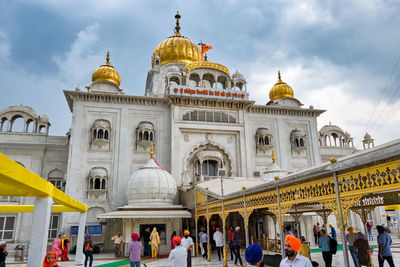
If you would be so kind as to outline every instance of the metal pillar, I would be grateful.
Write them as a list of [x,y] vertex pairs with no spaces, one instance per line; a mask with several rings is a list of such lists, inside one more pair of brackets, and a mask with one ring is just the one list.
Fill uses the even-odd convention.
[[221,182],[221,194],[222,198],[221,202],[222,206],[221,205],[222,219],[223,237],[223,267],[228,267],[227,261],[226,250],[226,233],[225,220],[224,205],[224,201],[223,180],[222,176],[220,176]]
[[84,237],[85,232],[86,216],[88,214],[84,213],[80,213],[77,242],[76,249],[75,267],[76,266],[78,266],[83,265],[84,261],[83,252],[82,254],[83,249]]
[[[248,226],[248,221],[246,205],[246,196],[244,193],[243,197],[244,207],[244,221],[245,231],[245,235],[246,249],[249,245],[249,241]],[[245,187],[244,190],[246,189]]]
[[334,179],[335,189],[336,199],[339,218],[340,228],[341,235],[343,248],[344,261],[345,267],[349,267],[349,259],[348,254],[346,237],[345,230],[345,226],[343,218],[342,208],[340,199],[338,183],[336,172],[334,172],[333,175]]
[[198,230],[197,213],[197,195],[196,188],[194,185],[194,204],[195,206],[194,211],[195,217],[194,215],[195,221],[195,255],[197,258],[198,254],[198,248],[199,244]]
[[282,259],[283,259],[285,254],[284,253],[285,240],[284,239],[282,225],[283,225],[282,222],[281,214],[280,203],[279,191],[279,187],[277,185],[276,190],[277,196],[278,214],[278,220],[280,232],[281,250]]
[[42,266],[44,257],[45,257],[47,250],[48,234],[51,214],[52,202],[52,197],[39,198],[37,197],[35,201],[35,206],[33,215],[32,226],[29,251],[28,256],[28,266]]
[[[210,236],[209,225],[209,221],[208,204],[208,192],[206,195],[206,208],[207,230],[207,261],[209,262],[211,261],[210,248]],[[205,189],[208,190],[208,188]]]

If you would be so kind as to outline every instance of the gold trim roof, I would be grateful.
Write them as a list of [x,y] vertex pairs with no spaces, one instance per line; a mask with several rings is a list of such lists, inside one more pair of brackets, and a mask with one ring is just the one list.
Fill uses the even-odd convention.
[[194,69],[203,68],[210,68],[222,71],[226,73],[229,77],[229,72],[228,68],[221,64],[207,61],[208,60],[203,60],[205,61],[200,61],[194,62],[187,64],[185,68],[185,72],[188,72]]
[[110,61],[109,52],[107,52],[106,63],[102,65],[95,70],[92,75],[92,82],[110,82],[118,86],[119,86],[121,82],[121,78],[120,75],[116,69],[110,64],[109,59]]
[[278,71],[278,81],[271,89],[269,94],[270,100],[274,100],[284,98],[293,98],[294,94],[293,90],[290,86],[283,82],[282,82],[281,78],[280,71]]

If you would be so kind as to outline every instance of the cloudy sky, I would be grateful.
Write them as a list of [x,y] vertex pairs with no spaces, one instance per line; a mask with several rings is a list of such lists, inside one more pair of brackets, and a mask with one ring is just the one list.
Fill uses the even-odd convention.
[[208,52],[209,60],[226,65],[232,73],[237,70],[243,73],[247,79],[250,98],[263,105],[269,100],[269,91],[277,79],[277,69],[281,70],[283,80],[294,89],[295,95],[304,105],[327,110],[318,120],[319,128],[330,122],[349,132],[355,139],[355,146],[359,146],[365,132],[371,133],[376,145],[400,137],[400,2],[396,0],[268,1],[249,0],[187,1],[104,1],[2,0],[0,4],[0,74],[1,88],[0,109],[10,105],[22,104],[33,107],[38,113],[48,115],[52,124],[50,135],[64,135],[70,126],[71,118],[62,90],[73,90],[78,84],[82,88],[91,83],[91,74],[99,65],[104,64],[106,51],[110,49],[111,61],[121,75],[121,85],[129,95],[143,95],[147,72],[151,66],[151,56],[157,44],[172,34],[175,24],[174,15],[178,9],[181,14],[181,33],[195,42],[202,41],[214,47]]

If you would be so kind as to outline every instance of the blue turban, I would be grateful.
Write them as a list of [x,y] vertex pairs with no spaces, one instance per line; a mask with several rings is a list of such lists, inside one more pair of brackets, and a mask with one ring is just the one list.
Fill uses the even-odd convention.
[[247,262],[251,264],[255,264],[261,260],[263,256],[262,250],[261,246],[257,243],[253,243],[246,249],[245,254],[245,258]]

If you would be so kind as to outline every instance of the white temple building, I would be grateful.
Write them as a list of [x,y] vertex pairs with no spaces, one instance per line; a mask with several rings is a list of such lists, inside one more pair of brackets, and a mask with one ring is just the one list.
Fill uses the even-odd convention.
[[[270,95],[265,104],[257,104],[249,97],[246,78],[237,71],[231,74],[228,68],[221,64],[209,61],[194,42],[181,34],[178,14],[174,34],[162,41],[154,50],[143,96],[128,95],[120,86],[123,77],[111,63],[108,53],[105,63],[93,71],[91,84],[84,90],[65,90],[64,94],[72,115],[71,127],[66,136],[51,136],[49,129],[51,125],[46,115],[39,116],[32,108],[23,105],[6,107],[0,112],[0,152],[6,155],[52,183],[72,197],[88,205],[87,227],[86,232],[91,234],[95,243],[102,245],[106,249],[112,249],[111,237],[120,230],[128,241],[132,231],[142,233],[145,226],[157,226],[162,234],[161,253],[169,251],[169,237],[174,230],[178,232],[193,225],[189,208],[183,205],[184,191],[195,184],[208,183],[212,186],[223,176],[230,179],[233,187],[236,179],[244,179],[255,185],[272,181],[274,176],[282,176],[317,165],[334,157],[344,156],[354,152],[353,140],[349,133],[334,125],[327,125],[318,130],[317,119],[325,110],[304,106],[278,71],[277,83],[264,91]],[[5,239],[14,244],[27,242],[30,235],[31,214],[1,214],[0,239]],[[51,219],[49,235],[50,241],[59,233],[69,235],[75,243],[79,219],[77,215],[54,213]],[[21,204],[31,204],[33,200],[26,198],[2,198],[2,202],[13,202]],[[365,150],[373,146],[373,139],[367,134],[363,142]],[[375,226],[380,218],[379,214],[371,218]]]

